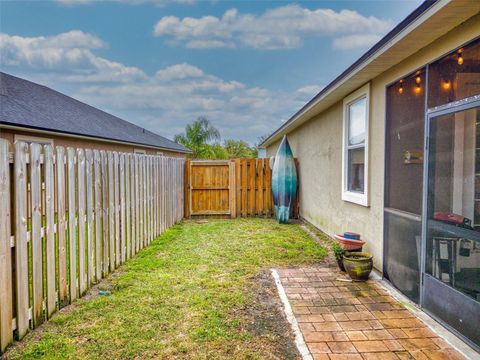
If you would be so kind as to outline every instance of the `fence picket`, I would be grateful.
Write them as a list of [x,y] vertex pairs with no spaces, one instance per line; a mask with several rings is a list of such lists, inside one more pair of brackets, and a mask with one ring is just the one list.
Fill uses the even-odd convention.
[[109,197],[108,186],[108,167],[107,163],[108,159],[107,155],[105,151],[100,151],[101,159],[101,163],[102,201],[102,226],[103,232],[102,232],[103,272],[104,277],[109,271],[109,237],[109,202],[108,195]]
[[86,213],[87,225],[86,223],[87,231],[87,253],[86,257],[87,261],[87,284],[89,288],[94,281],[95,274],[94,271],[94,227],[94,204],[93,161],[93,155],[92,150],[86,148],[85,153],[85,164],[86,186]]
[[126,195],[125,188],[125,159],[124,154],[120,154],[119,159],[120,189],[119,187],[120,195],[120,228],[121,226],[120,235],[120,262],[123,264],[125,261],[125,252],[126,248],[125,244],[126,232],[126,228],[125,219],[126,221],[125,212],[125,199]]
[[54,206],[55,202],[54,187],[54,167],[53,150],[51,145],[46,145],[44,148],[44,168],[45,190],[45,204],[46,232],[46,244],[45,248],[46,268],[47,306],[47,317],[50,318],[56,310],[56,303],[57,299],[56,288],[56,284],[55,237],[55,210]]
[[140,218],[140,230],[139,245],[139,249],[143,249],[145,238],[145,210],[144,212],[145,205],[144,198],[145,194],[144,173],[144,156],[140,154],[139,159],[139,184],[140,190],[139,188],[140,196],[139,194]]
[[107,189],[108,187],[108,193],[109,205],[108,209],[109,217],[109,253],[110,271],[113,271],[115,268],[115,207],[114,174],[114,166],[113,153],[109,151],[107,154],[108,180]]
[[266,216],[268,217],[273,215],[273,202],[271,188],[271,170],[268,159],[267,161],[266,159],[264,168],[265,170],[265,185],[266,183],[265,202]]
[[125,208],[126,224],[125,222],[126,228],[126,239],[125,237],[126,245],[126,259],[129,259],[131,256],[131,233],[132,235],[131,226],[131,195],[131,186],[130,188],[131,180],[131,166],[130,161],[131,159],[130,154],[125,154]]
[[162,234],[166,229],[166,201],[165,197],[166,191],[166,182],[165,180],[166,176],[165,161],[165,157],[163,156],[161,157],[162,179],[161,178],[162,186],[162,197],[161,201],[162,211]]
[[129,155],[130,161],[130,167],[131,171],[130,176],[130,193],[131,205],[130,203],[131,211],[131,217],[130,215],[131,222],[131,226],[130,230],[131,234],[131,256],[134,256],[136,253],[136,244],[137,236],[136,232],[138,228],[136,220],[137,213],[136,202],[137,198],[136,196],[137,192],[136,191],[137,189],[135,177],[136,177],[136,162],[135,155]]
[[146,245],[148,245],[151,239],[151,196],[150,189],[151,191],[150,184],[150,156],[146,156],[145,159],[145,175],[146,197]]
[[114,218],[115,222],[115,267],[118,267],[120,264],[121,253],[120,246],[120,211],[119,188],[119,159],[118,152],[113,152],[114,164],[114,203],[115,201],[114,208],[115,214]]
[[78,256],[79,292],[81,297],[86,290],[87,286],[86,265],[86,242],[85,235],[86,231],[85,210],[86,199],[85,182],[85,154],[83,149],[77,149],[77,183],[78,205]]
[[69,249],[69,274],[70,296],[70,301],[74,300],[78,297],[77,276],[77,252],[76,229],[76,207],[75,194],[76,190],[75,157],[75,150],[71,147],[67,148],[68,194],[68,227]]
[[65,151],[63,147],[56,147],[56,176],[57,184],[56,188],[57,194],[57,230],[58,252],[58,275],[59,303],[59,307],[62,307],[68,303],[69,293],[68,295],[67,270],[67,253],[66,232],[67,228],[66,211],[66,194],[65,159]]
[[102,220],[103,216],[102,205],[101,182],[101,161],[100,154],[98,150],[94,150],[93,154],[94,158],[94,184],[95,218],[95,280],[98,281],[102,278],[102,255],[101,251],[102,241]]
[[30,177],[31,207],[32,211],[31,216],[31,240],[32,262],[32,318],[34,326],[37,326],[43,322],[43,287],[42,248],[42,217],[41,194],[42,185],[41,178],[41,168],[40,164],[41,152],[41,145],[33,143],[30,146]]
[[0,213],[4,215],[0,217],[0,312],[0,354],[13,340],[12,319],[13,315],[12,272],[12,265],[10,239],[11,231],[10,200],[10,176],[9,153],[9,143],[5,140],[0,140]]
[[153,178],[154,200],[153,205],[154,203],[154,238],[159,235],[158,226],[158,181],[159,177],[158,170],[158,157],[154,157],[153,160],[153,174],[154,174]]
[[107,186],[108,196],[108,247],[109,251],[108,253],[108,257],[110,261],[110,271],[113,271],[115,268],[115,190],[113,185],[114,177],[113,154],[110,150],[107,154],[108,180]]
[[139,163],[140,159],[138,154],[134,154],[135,179],[135,225],[136,223],[135,232],[135,244],[134,251],[135,255],[139,250],[140,246],[140,232],[141,234],[140,227],[141,229],[140,216],[140,187],[139,182],[140,178],[139,173],[140,169],[140,165]]
[[143,158],[142,176],[143,192],[143,247],[145,247],[148,243],[148,196],[147,165],[148,159],[146,155],[144,155]]
[[29,154],[29,148],[27,144],[22,142],[15,143],[15,162],[14,166],[15,180],[14,184],[15,188],[15,256],[16,282],[16,326],[19,339],[23,338],[28,329],[29,323],[29,289],[28,268],[27,225],[28,221],[27,208],[27,161]]

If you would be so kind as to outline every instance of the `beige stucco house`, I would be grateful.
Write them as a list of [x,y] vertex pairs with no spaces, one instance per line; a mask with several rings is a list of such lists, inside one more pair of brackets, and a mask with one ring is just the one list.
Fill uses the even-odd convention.
[[303,218],[329,235],[351,231],[359,233],[366,242],[365,250],[374,254],[374,265],[394,286],[478,350],[480,343],[480,213],[480,97],[480,0],[438,0],[424,3],[267,138],[263,143],[268,156],[273,156],[283,136],[287,135],[295,157],[299,159],[300,213]]

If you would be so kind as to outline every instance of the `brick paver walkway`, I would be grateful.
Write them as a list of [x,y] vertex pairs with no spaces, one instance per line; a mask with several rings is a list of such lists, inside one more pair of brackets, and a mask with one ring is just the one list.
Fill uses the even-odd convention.
[[371,359],[465,359],[435,334],[428,329],[424,323],[393,298],[373,280],[364,283],[339,281],[338,278],[345,278],[344,274],[331,267],[318,265],[314,267],[278,270],[283,285],[307,346],[315,359],[335,360],[346,359],[352,360]]

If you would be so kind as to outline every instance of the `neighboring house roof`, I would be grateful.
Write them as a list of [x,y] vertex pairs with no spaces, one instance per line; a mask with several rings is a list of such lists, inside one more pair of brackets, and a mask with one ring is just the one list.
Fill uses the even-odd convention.
[[187,148],[168,139],[131,123],[44,86],[4,73],[0,71],[0,125],[7,125],[31,129],[50,131],[63,134],[78,135],[104,140],[123,142],[151,147],[178,152],[190,152]]
[[426,0],[416,9],[363,55],[330,83],[306,104],[270,135],[259,146],[266,147],[272,144],[283,136],[320,113],[383,72],[410,56],[460,24],[479,13],[480,9],[480,0]]

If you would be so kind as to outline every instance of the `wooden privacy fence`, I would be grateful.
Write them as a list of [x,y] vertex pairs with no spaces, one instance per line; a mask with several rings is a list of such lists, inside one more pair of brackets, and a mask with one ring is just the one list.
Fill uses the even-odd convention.
[[[185,165],[185,213],[187,217],[194,216],[228,216],[233,218],[238,217],[256,216],[269,217],[274,215],[274,209],[271,191],[271,171],[268,158],[260,159],[204,160],[186,160]],[[298,200],[292,207],[292,218],[298,218]]]
[[91,286],[135,254],[171,225],[183,218],[184,158],[179,158],[110,152],[47,146],[17,142],[13,145],[4,140],[0,140],[0,355],[14,338],[21,339],[29,329],[37,326],[52,316],[57,310],[84,294]]

